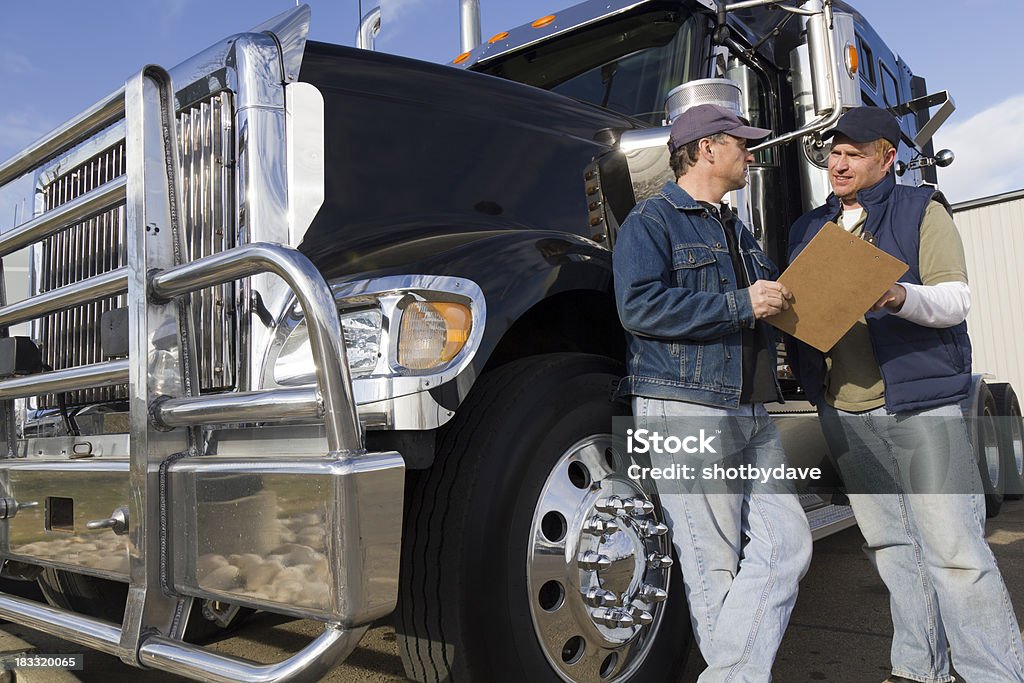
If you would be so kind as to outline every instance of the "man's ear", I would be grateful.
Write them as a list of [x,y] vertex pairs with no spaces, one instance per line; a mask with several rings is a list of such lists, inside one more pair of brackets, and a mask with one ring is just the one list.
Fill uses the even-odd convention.
[[883,165],[886,173],[887,173],[896,159],[897,151],[895,148],[889,148],[886,152],[883,158]]
[[713,147],[711,138],[705,138],[700,140],[698,144],[702,155],[706,155],[706,157],[709,162],[713,161],[714,154],[712,148]]

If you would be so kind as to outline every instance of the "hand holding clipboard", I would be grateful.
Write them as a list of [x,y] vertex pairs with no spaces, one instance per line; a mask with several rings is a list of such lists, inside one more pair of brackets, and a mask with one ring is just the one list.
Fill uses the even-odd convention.
[[907,265],[861,238],[851,234],[830,221],[825,225],[778,279],[794,294],[788,309],[765,319],[769,324],[826,353],[888,290],[908,269]]

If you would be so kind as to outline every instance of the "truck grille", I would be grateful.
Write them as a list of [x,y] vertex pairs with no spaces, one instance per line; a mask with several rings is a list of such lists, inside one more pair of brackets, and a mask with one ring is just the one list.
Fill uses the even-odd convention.
[[[233,164],[232,107],[229,93],[221,93],[178,114],[178,140],[182,176],[181,190],[184,225],[183,245],[189,260],[234,247],[233,212]],[[36,288],[39,293],[77,282],[128,265],[125,206],[121,205],[62,231],[42,242]],[[232,389],[235,381],[235,333],[233,285],[224,285],[193,293],[191,304],[196,333],[200,386],[203,391]],[[120,295],[43,317],[38,331],[44,362],[55,370],[105,361],[100,348],[100,317],[106,312],[127,305],[127,295]],[[67,172],[62,173],[42,187],[43,211],[51,210],[125,173],[125,142],[120,142]],[[63,397],[65,404],[71,406],[128,399],[128,385],[67,392]],[[38,396],[39,408],[56,407],[59,401],[55,395]]]

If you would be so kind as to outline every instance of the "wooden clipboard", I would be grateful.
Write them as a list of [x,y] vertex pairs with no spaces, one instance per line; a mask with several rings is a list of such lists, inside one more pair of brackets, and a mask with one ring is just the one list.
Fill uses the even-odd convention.
[[908,269],[907,265],[858,236],[853,235],[831,221],[824,226],[778,279],[794,294],[789,309],[764,319],[770,324],[823,352],[830,350],[846,333]]

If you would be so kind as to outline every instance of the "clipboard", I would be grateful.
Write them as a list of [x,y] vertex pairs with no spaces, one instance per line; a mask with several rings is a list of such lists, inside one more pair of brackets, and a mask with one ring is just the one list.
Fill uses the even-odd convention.
[[829,351],[846,333],[908,269],[907,265],[863,239],[848,232],[833,222],[828,221],[778,279],[793,293],[789,309],[765,318],[766,322],[823,352]]

